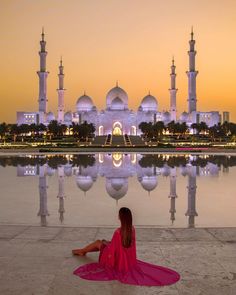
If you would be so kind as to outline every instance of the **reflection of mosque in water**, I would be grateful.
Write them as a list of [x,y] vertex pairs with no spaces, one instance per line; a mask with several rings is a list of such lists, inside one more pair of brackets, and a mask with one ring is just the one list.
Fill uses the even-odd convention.
[[[187,177],[187,210],[185,215],[188,217],[188,227],[194,227],[195,217],[198,216],[196,209],[196,176],[218,175],[220,167],[214,163],[208,162],[203,167],[194,165],[193,164],[197,157],[189,156],[185,165],[179,165],[179,167],[169,166],[166,161],[160,168],[155,165],[140,165],[140,160],[149,156],[143,156],[139,154],[124,154],[114,153],[112,154],[98,154],[94,156],[96,161],[94,165],[76,166],[71,164],[70,160],[74,155],[67,156],[67,163],[63,164],[58,164],[57,168],[53,169],[47,163],[42,165],[39,164],[22,166],[17,164],[17,176],[39,176],[39,199],[40,197],[38,217],[41,216],[41,225],[46,227],[49,214],[47,206],[47,176],[53,176],[57,171],[58,181],[58,195],[57,195],[59,206],[58,212],[60,221],[63,222],[65,209],[64,208],[65,190],[64,185],[66,176],[74,176],[78,188],[86,194],[91,188],[96,181],[98,176],[105,178],[106,193],[117,201],[126,195],[128,191],[128,177],[137,176],[138,181],[142,187],[148,194],[156,188],[158,184],[158,177],[161,176],[169,177],[170,192],[168,196],[170,200],[170,218],[173,224],[175,219],[177,191],[176,186],[177,171],[179,168],[179,173]],[[164,155],[163,157],[168,159],[169,155]]]

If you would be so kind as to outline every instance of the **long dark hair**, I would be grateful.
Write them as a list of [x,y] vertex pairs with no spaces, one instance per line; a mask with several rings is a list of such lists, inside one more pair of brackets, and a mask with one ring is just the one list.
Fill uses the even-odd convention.
[[131,246],[132,238],[132,214],[129,208],[123,207],[119,209],[119,218],[121,222],[121,233],[122,243],[123,247],[127,248]]

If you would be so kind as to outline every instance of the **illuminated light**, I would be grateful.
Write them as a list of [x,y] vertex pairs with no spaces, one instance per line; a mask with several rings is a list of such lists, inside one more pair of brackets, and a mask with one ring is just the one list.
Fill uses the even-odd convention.
[[116,126],[120,126],[118,127],[122,128],[122,124],[118,121],[116,121],[115,123],[114,121],[113,128]]
[[132,135],[136,135],[137,134],[137,130],[136,126],[131,126],[131,133]]
[[122,154],[120,153],[114,153],[113,155],[112,153],[113,162],[113,166],[116,167],[120,167],[122,164]]
[[122,154],[120,153],[114,153],[112,156],[115,161],[119,161],[122,157]]
[[99,163],[103,163],[104,161],[104,155],[100,153],[99,153],[98,157],[99,159]]
[[104,131],[104,127],[103,126],[99,126],[99,134],[100,136],[103,135]]
[[131,162],[132,164],[136,164],[137,155],[135,154],[131,154]]
[[122,135],[122,124],[118,121],[117,121],[113,123],[113,133],[112,131],[113,135]]
[[122,160],[118,162],[113,161],[113,165],[118,168],[119,167],[122,165]]

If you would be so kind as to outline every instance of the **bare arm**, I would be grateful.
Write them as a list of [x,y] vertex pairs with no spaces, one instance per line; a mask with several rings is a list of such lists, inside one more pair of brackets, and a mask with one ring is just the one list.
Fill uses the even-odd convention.
[[106,245],[109,243],[111,242],[104,239],[102,239],[102,243]]

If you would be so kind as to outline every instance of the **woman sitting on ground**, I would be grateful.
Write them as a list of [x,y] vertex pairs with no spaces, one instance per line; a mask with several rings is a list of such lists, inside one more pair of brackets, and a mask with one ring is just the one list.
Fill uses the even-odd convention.
[[99,259],[99,263],[91,263],[81,266],[74,271],[74,274],[84,279],[104,281],[111,280],[117,280],[123,283],[135,285],[152,286],[161,286],[173,284],[180,279],[180,275],[176,272],[170,269],[161,266],[155,265],[141,261],[136,258],[136,248],[135,229],[132,225],[132,214],[129,208],[123,207],[119,210],[119,219],[121,223],[121,227],[115,230],[111,241],[102,240],[98,240],[81,249],[71,250],[74,255],[84,256],[87,252],[100,251]]

